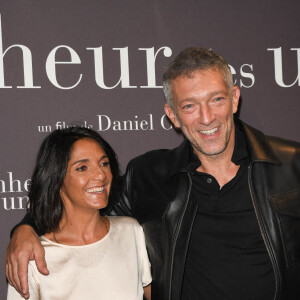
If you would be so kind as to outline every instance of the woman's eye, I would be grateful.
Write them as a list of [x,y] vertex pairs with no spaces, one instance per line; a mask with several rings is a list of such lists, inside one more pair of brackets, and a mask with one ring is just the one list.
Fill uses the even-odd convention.
[[77,167],[76,170],[77,171],[85,171],[87,168],[87,166],[79,166],[81,167]]
[[107,161],[100,163],[100,166],[106,167],[110,165],[111,164]]

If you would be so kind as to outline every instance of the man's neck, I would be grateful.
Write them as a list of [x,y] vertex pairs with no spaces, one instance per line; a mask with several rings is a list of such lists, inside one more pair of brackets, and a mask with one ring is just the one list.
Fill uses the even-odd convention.
[[239,169],[239,165],[234,164],[232,161],[232,157],[234,149],[235,143],[235,135],[233,130],[230,140],[225,150],[221,153],[217,155],[213,155],[209,156],[202,153],[196,152],[197,156],[201,162],[201,165],[197,169],[197,171],[209,174],[213,176],[218,182],[221,188],[233,178],[235,177]]

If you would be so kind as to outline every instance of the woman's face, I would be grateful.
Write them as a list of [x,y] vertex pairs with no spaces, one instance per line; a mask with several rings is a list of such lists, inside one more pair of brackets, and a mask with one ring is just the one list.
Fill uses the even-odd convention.
[[99,144],[95,140],[86,138],[76,141],[73,145],[63,185],[60,191],[65,209],[88,209],[97,210],[106,207],[108,203],[108,198],[111,186],[112,179],[112,175],[108,158],[106,154]]

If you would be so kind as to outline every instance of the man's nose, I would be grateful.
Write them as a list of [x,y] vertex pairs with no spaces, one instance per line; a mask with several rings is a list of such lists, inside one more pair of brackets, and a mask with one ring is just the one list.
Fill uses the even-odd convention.
[[208,105],[204,105],[200,107],[199,108],[199,120],[201,124],[208,125],[213,121],[215,117],[211,109]]

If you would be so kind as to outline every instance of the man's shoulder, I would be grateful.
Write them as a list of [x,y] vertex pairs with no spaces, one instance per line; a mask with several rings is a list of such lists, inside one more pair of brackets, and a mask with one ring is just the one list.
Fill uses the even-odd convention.
[[274,136],[266,136],[272,148],[275,148],[279,150],[280,151],[289,151],[290,149],[294,149],[298,151],[300,150],[300,143],[296,141],[291,140],[280,137]]
[[300,158],[300,144],[299,142],[275,136],[266,135],[259,130],[248,125],[243,122],[239,121],[239,124],[241,124],[246,137],[247,143],[250,150],[250,154],[254,157],[260,159],[261,157],[264,161],[265,158],[270,159],[276,161],[281,161],[282,158],[286,158],[291,159],[295,157]]
[[286,159],[291,162],[296,162],[297,159],[300,163],[300,143],[296,141],[290,140],[284,138],[273,136],[266,136],[266,140],[267,139],[270,146],[270,147],[274,153],[279,159],[282,162]]
[[148,166],[152,168],[156,166],[161,166],[163,165],[170,166],[170,164],[177,164],[179,161],[179,157],[184,160],[184,157],[188,155],[186,155],[189,148],[189,142],[185,139],[179,146],[173,149],[158,149],[149,151],[143,154],[136,157],[130,161],[128,165],[140,166],[144,168],[146,166]]
[[174,149],[157,149],[149,151],[136,157],[131,160],[132,163],[136,163],[145,162],[152,163],[158,160],[159,161],[163,161],[166,159],[171,159],[173,155],[173,154],[176,150],[176,148]]

